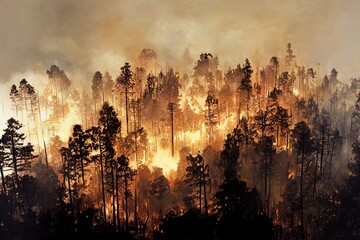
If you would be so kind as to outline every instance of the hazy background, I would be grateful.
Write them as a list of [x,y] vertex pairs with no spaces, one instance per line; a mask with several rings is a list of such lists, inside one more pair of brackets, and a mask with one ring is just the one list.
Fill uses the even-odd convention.
[[[225,69],[243,62],[246,57],[255,65],[266,65],[271,57],[275,55],[281,58],[285,55],[286,43],[291,42],[299,64],[314,68],[317,62],[321,64],[321,75],[330,73],[331,68],[335,67],[339,73],[339,79],[349,83],[349,78],[360,76],[359,64],[360,54],[360,0],[309,0],[295,1],[277,0],[249,1],[235,0],[231,1],[189,0],[176,1],[162,0],[134,0],[130,1],[108,0],[76,0],[0,0],[0,82],[20,81],[22,77],[30,78],[34,74],[43,75],[52,64],[56,64],[66,71],[73,81],[90,81],[95,70],[108,70],[116,76],[125,61],[135,64],[142,48],[151,48],[157,52],[162,63],[178,68],[183,66],[182,54],[187,46],[196,60],[201,52],[210,52],[219,56],[221,67]],[[1,95],[8,95],[9,89],[5,86],[0,91]]]

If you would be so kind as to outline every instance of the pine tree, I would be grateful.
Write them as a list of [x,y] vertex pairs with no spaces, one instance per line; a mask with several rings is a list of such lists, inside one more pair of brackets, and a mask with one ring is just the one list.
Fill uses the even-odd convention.
[[129,92],[135,85],[133,82],[132,75],[133,77],[133,73],[131,70],[131,66],[127,61],[123,67],[121,67],[121,71],[120,75],[117,79],[117,83],[124,88],[125,92],[125,106],[126,116],[126,120],[127,134],[129,131],[129,118],[128,114],[129,100],[129,96],[130,92]]
[[70,136],[69,141],[68,146],[69,144],[70,158],[74,160],[73,161],[77,162],[80,169],[82,181],[83,184],[85,184],[85,169],[91,162],[90,154],[92,149],[91,148],[90,137],[87,132],[82,130],[82,126],[77,124],[73,126],[73,132],[71,138]]
[[205,102],[206,111],[205,109],[205,118],[206,122],[205,123],[207,127],[208,139],[208,143],[210,146],[210,144],[213,140],[213,135],[216,129],[216,125],[217,125],[219,121],[218,110],[218,99],[216,99],[209,91]]
[[195,196],[193,197],[198,199],[199,200],[199,204],[200,214],[202,213],[202,199],[204,199],[204,210],[206,216],[208,213],[207,190],[206,186],[210,184],[209,167],[207,163],[206,165],[203,158],[199,153],[198,155],[194,157],[190,154],[187,158],[189,165],[186,169],[186,181],[193,190]]
[[24,145],[25,137],[24,133],[20,133],[22,126],[16,119],[10,118],[7,122],[7,127],[4,131],[2,138],[3,144],[4,149],[9,155],[7,160],[9,165],[14,170],[15,176],[15,180],[19,182],[19,174],[26,171],[30,168],[31,164],[31,160],[37,157],[33,153],[34,150],[32,145],[29,143],[26,145]]
[[129,165],[129,159],[123,155],[122,155],[116,159],[116,173],[117,179],[121,180],[123,184],[124,190],[124,198],[125,204],[124,208],[126,225],[126,231],[129,231],[129,214],[128,199],[131,195],[131,193],[129,189],[130,182],[134,181],[134,177],[137,173],[136,170],[132,169]]
[[300,156],[300,223],[301,239],[305,239],[304,220],[304,212],[303,181],[305,172],[304,168],[308,163],[305,161],[309,161],[309,157],[314,151],[314,142],[313,137],[309,128],[307,124],[303,121],[296,124],[292,132],[292,139],[294,146],[297,151],[298,156]]

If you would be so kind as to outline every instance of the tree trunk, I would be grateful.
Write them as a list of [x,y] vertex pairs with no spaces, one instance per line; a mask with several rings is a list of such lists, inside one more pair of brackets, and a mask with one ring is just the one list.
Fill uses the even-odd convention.
[[267,186],[268,170],[268,163],[266,155],[264,158],[265,162],[264,181],[264,196],[265,208],[265,212],[267,216],[268,214],[268,210],[267,193]]
[[[204,199],[204,206],[205,214],[207,217],[208,213],[208,209],[207,198],[206,187],[205,176],[203,171],[203,183]],[[204,166],[204,161],[203,164]]]
[[124,175],[125,179],[124,177],[125,189],[125,209],[126,225],[126,232],[130,231],[129,230],[129,221],[128,217],[129,219],[128,212],[128,189],[127,174],[125,173]]
[[128,123],[129,125],[128,112],[128,89],[129,88],[125,87],[125,106],[126,104],[125,108],[126,112],[125,111],[126,115],[126,121],[127,133],[129,133],[129,128]]
[[11,134],[11,140],[12,150],[11,148],[12,156],[13,166],[15,174],[16,181],[17,183],[19,179],[18,178],[17,160],[16,155],[16,151],[17,153],[15,146],[14,138]]
[[2,182],[3,192],[6,197],[7,194],[6,189],[5,178],[3,170],[3,166],[1,166],[0,169],[1,176]]
[[113,229],[116,230],[116,210],[115,203],[116,199],[115,192],[115,187],[114,170],[114,163],[110,163],[111,165],[111,179],[112,183],[111,181],[112,189],[112,203],[113,219]]
[[321,149],[320,158],[320,176],[322,175],[323,171],[323,163],[324,151],[325,135],[325,131],[322,131]]
[[202,200],[201,202],[202,194],[202,175],[200,175],[199,182],[199,204],[200,214],[201,216]]
[[116,203],[117,209],[116,207],[117,215],[117,231],[120,232],[120,213],[119,192],[119,178],[117,173],[116,176]]
[[106,207],[105,190],[104,176],[103,161],[102,151],[101,142],[100,145],[100,165],[101,177],[102,191],[103,205],[104,217],[104,221],[106,227]]
[[304,159],[304,153],[305,147],[303,142],[302,146],[301,157],[301,165],[300,182],[300,214],[301,224],[300,222],[301,239],[303,240],[305,239],[304,226],[304,217],[303,194],[303,183]]

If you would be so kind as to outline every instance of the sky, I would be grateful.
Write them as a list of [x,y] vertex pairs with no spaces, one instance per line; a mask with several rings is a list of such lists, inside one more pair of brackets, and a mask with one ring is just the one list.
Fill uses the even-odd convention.
[[212,0],[150,0],[123,1],[119,0],[0,0],[0,83],[6,84],[0,91],[1,95],[7,95],[9,91],[8,86],[10,82],[18,82],[23,78],[46,81],[46,71],[52,64],[56,64],[66,72],[72,81],[86,85],[86,81],[91,81],[93,73],[98,70],[107,71],[116,76],[120,71],[120,67],[127,61],[136,65],[140,51],[144,48],[150,48],[156,51],[163,64],[177,68],[183,67],[182,54],[188,48],[196,60],[201,52],[210,52],[219,57],[221,69],[225,69],[243,62],[246,57],[256,66],[265,66],[272,56],[284,57],[287,43],[292,43],[294,52],[297,57],[298,64],[313,67],[320,63],[320,75],[329,74],[332,68],[338,69],[340,80],[348,83],[351,77],[360,77],[359,61],[360,57],[360,1],[354,0],[261,0]]

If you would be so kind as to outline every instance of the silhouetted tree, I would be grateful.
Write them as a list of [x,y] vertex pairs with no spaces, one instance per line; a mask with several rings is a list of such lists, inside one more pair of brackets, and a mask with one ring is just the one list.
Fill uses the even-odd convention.
[[205,103],[206,109],[205,114],[205,118],[206,122],[205,123],[207,127],[208,139],[208,144],[213,141],[213,135],[215,130],[216,124],[217,124],[219,120],[218,111],[218,99],[217,99],[209,92],[206,99]]
[[193,190],[196,197],[193,198],[198,198],[199,202],[200,215],[202,212],[202,199],[204,199],[204,211],[206,216],[208,213],[207,190],[206,186],[209,185],[210,181],[209,171],[209,167],[204,161],[203,157],[199,154],[198,155],[194,157],[190,154],[187,158],[189,165],[186,169],[186,181]]
[[16,181],[19,181],[19,173],[29,170],[32,158],[33,160],[36,156],[33,153],[34,150],[32,145],[29,143],[26,145],[24,145],[25,135],[22,133],[20,133],[22,126],[16,119],[10,118],[7,122],[7,127],[4,131],[2,138],[3,146],[6,153],[8,153],[8,158],[6,161],[8,165],[14,170],[15,178]]
[[240,88],[241,90],[245,90],[247,93],[246,100],[247,104],[246,106],[247,114],[247,118],[249,118],[249,104],[251,95],[252,87],[251,76],[253,72],[251,65],[248,59],[246,57],[245,61],[245,65],[244,63],[242,70],[243,73],[243,77],[241,81]]
[[96,71],[93,76],[92,83],[92,91],[94,106],[94,110],[96,116],[97,113],[97,104],[103,104],[104,102],[104,82],[102,74],[100,71]]
[[68,145],[69,145],[70,156],[75,162],[79,163],[79,165],[81,173],[82,183],[85,184],[85,169],[91,162],[90,154],[92,149],[91,148],[90,137],[88,133],[88,132],[82,130],[82,129],[81,125],[76,124],[73,128],[73,132],[71,138],[70,136],[69,141]]
[[275,141],[274,136],[270,136],[264,135],[263,137],[262,135],[256,145],[256,151],[260,154],[261,158],[261,160],[259,164],[259,170],[262,175],[263,173],[264,181],[264,200],[265,206],[264,208],[267,215],[269,214],[269,201],[270,195],[269,191],[270,187],[269,181],[270,183],[270,176],[273,166],[273,160],[275,153],[274,143]]
[[305,239],[304,224],[304,209],[303,186],[304,168],[307,163],[304,161],[309,161],[309,156],[313,153],[314,149],[314,144],[313,137],[309,128],[307,124],[303,121],[296,124],[292,132],[292,139],[296,150],[301,162],[300,173],[300,221],[301,239]]
[[122,181],[124,189],[124,198],[125,204],[124,208],[126,225],[126,231],[129,231],[129,218],[128,203],[128,199],[131,195],[131,193],[129,189],[129,184],[134,180],[134,176],[138,173],[129,166],[129,159],[123,155],[122,155],[116,160],[117,168],[117,174],[118,178]]
[[129,131],[129,125],[128,127],[129,121],[128,111],[129,99],[129,91],[134,88],[133,78],[132,80],[133,73],[131,70],[131,66],[127,61],[123,67],[121,67],[121,71],[120,75],[117,79],[117,83],[124,88],[125,92],[125,102],[126,118],[127,134]]

